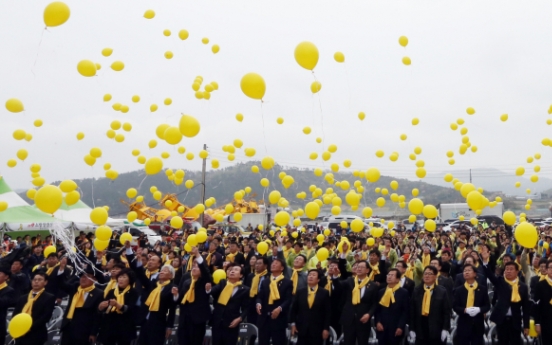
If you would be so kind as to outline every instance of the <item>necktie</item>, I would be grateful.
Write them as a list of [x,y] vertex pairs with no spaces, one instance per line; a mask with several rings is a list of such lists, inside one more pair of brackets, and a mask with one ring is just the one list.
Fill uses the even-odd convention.
[[424,290],[425,290],[422,303],[422,315],[424,316],[428,316],[430,311],[431,296],[431,292],[434,288],[435,284],[430,287],[424,285]]
[[85,299],[85,293],[88,293],[95,289],[95,285],[93,285],[83,289],[79,286],[76,293],[74,295],[67,315],[67,319],[72,319],[76,308],[80,308],[84,305]]
[[386,288],[381,300],[380,300],[379,304],[386,307],[389,307],[390,303],[395,303],[394,293],[400,288],[400,284],[396,284],[393,288],[387,287]]
[[239,280],[237,283],[233,284],[228,281],[227,281],[225,286],[220,295],[218,299],[218,303],[222,305],[227,305],[228,302],[232,295],[232,293],[235,287],[241,286],[241,282]]
[[518,279],[516,279],[512,282],[505,278],[504,280],[512,287],[511,302],[512,302],[516,303],[521,301],[521,298],[519,294],[519,290]]
[[195,284],[197,280],[197,279],[192,278],[191,281],[189,289],[184,296],[181,302],[181,304],[185,304],[186,302],[191,303],[193,303],[195,300]]
[[318,289],[318,286],[315,286],[315,288],[309,288],[308,291],[308,300],[309,308],[312,308],[314,301],[316,293]]
[[160,295],[163,287],[169,284],[170,283],[169,279],[168,281],[162,282],[157,281],[157,286],[156,288],[152,290],[147,299],[145,305],[149,306],[149,310],[155,312],[159,311],[160,299]]
[[367,285],[369,281],[369,277],[366,277],[359,283],[358,279],[355,278],[354,281],[355,285],[352,291],[352,304],[355,305],[359,304],[361,299],[361,289]]
[[267,270],[265,270],[257,275],[256,273],[252,280],[250,291],[250,297],[254,297],[258,294],[260,278],[263,276],[265,276],[267,274]]
[[466,282],[465,282],[464,286],[468,292],[466,307],[466,308],[470,308],[474,306],[475,292],[478,286],[478,284],[479,283],[475,282],[471,285]]
[[32,309],[34,301],[46,290],[44,289],[43,289],[38,292],[33,292],[29,293],[27,302],[23,308],[22,312],[27,314],[32,315]]
[[283,275],[282,274],[276,278],[274,278],[270,281],[270,285],[269,286],[270,292],[268,304],[271,305],[273,304],[275,300],[279,300],[280,299],[280,295],[278,289],[278,282],[284,279]]

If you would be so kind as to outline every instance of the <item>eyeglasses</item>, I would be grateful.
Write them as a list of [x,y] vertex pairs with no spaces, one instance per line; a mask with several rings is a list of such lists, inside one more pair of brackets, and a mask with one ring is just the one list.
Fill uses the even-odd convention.
[[434,276],[435,274],[431,272],[424,272],[423,275],[426,276]]

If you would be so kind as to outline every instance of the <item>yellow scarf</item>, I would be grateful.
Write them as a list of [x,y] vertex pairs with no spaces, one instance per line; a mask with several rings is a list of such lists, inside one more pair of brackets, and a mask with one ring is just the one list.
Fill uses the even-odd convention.
[[505,281],[510,285],[511,285],[512,289],[511,302],[512,302],[516,303],[521,301],[521,298],[519,294],[519,290],[518,279],[516,279],[512,282],[511,283],[508,279],[504,278]]
[[548,275],[544,274],[539,273],[538,275],[539,277],[539,282],[546,279],[548,277],[546,276]]
[[163,287],[169,284],[170,284],[170,280],[168,280],[164,282],[157,282],[157,287],[151,291],[146,301],[146,305],[149,306],[149,310],[155,312],[159,311],[160,299],[161,292]]
[[104,291],[104,298],[107,297],[108,293],[116,287],[117,287],[117,280],[115,279],[110,279],[110,280],[106,287]]
[[[327,276],[327,282],[325,286],[325,288],[329,293],[330,297],[331,296],[332,288],[332,280],[330,276]],[[337,276],[340,277],[340,275]]]
[[92,285],[84,289],[79,286],[76,293],[73,296],[73,298],[67,315],[67,319],[72,319],[73,317],[74,312],[76,308],[80,308],[84,305],[85,299],[85,293],[88,293],[95,289],[95,285]]
[[467,283],[469,282],[465,282],[464,286],[468,292],[466,307],[466,308],[470,308],[474,306],[475,294],[475,292],[476,288],[477,290],[478,284],[475,280],[471,287],[470,288],[470,284]]
[[[546,279],[547,283],[551,286],[549,287],[552,287],[552,280],[550,278],[546,277]],[[549,303],[552,305],[552,298]]]
[[435,285],[439,285],[438,280],[439,276],[440,278],[441,272],[438,272],[435,282]]
[[228,302],[232,295],[234,288],[240,286],[241,282],[239,281],[235,284],[233,284],[228,281],[227,281],[225,286],[220,295],[218,299],[218,303],[222,305],[227,305]]
[[0,290],[1,290],[7,287],[9,285],[5,282],[1,284],[0,285]]
[[291,278],[293,284],[293,288],[292,293],[294,296],[296,293],[297,288],[298,284],[298,277],[301,270],[299,270],[293,269],[293,272]]
[[26,313],[27,314],[32,315],[32,309],[34,301],[36,301],[45,290],[46,289],[41,289],[36,295],[33,299],[33,291],[29,292],[28,297],[27,303],[24,306],[22,310],[22,313]]
[[258,274],[255,274],[255,275],[252,280],[250,291],[250,297],[254,297],[258,294],[260,278],[263,276],[265,276],[267,274],[267,270],[265,269],[264,271]]
[[354,287],[352,291],[352,304],[355,305],[359,304],[361,299],[361,289],[366,286],[369,282],[369,277],[365,277],[359,285],[358,280],[357,278],[353,278],[355,286]]
[[165,263],[168,259],[169,261],[169,255],[167,254],[162,254],[161,258],[163,263]]
[[380,274],[379,267],[379,263],[375,263],[377,264],[372,266],[370,263],[371,270],[370,277],[369,275],[369,280],[372,281],[374,280],[376,275]]
[[408,264],[405,272],[405,276],[410,279],[413,280],[414,278],[414,271],[415,267],[412,265]]
[[120,257],[121,259],[121,263],[122,261],[125,265],[127,269],[128,268],[130,267],[128,260],[124,254]]
[[424,268],[430,265],[431,259],[431,255],[429,254],[423,254],[422,257],[422,264]]
[[209,252],[206,258],[207,265],[210,266],[211,264],[212,254],[213,254],[217,251],[212,251],[214,252]]
[[236,254],[234,254],[230,253],[226,255],[226,260],[232,263],[234,262]]
[[390,303],[395,303],[394,293],[400,288],[400,284],[396,284],[393,288],[387,287],[386,288],[384,294],[381,299],[379,303],[381,305],[387,307],[389,307]]
[[186,272],[188,272],[192,270],[193,266],[194,258],[191,256],[190,256],[187,263]]
[[107,263],[107,260],[105,256],[106,255],[102,256],[101,263],[102,266],[105,267]]
[[284,277],[282,273],[281,275],[276,278],[271,277],[271,280],[269,286],[270,292],[268,304],[271,305],[273,304],[275,300],[279,300],[280,299],[280,295],[278,289],[278,282],[284,279]]
[[422,307],[422,315],[424,316],[428,316],[430,311],[431,295],[431,291],[435,288],[435,284],[428,288],[425,284],[423,286],[425,291],[424,293]]
[[458,248],[456,253],[456,257],[459,262],[462,258],[462,255],[466,249],[465,247],[464,249]]
[[51,267],[48,268],[46,272],[47,275],[50,276],[55,268],[59,266],[60,264],[61,263],[57,263],[55,266]]
[[313,289],[309,287],[308,290],[308,299],[309,309],[312,308],[315,298],[316,293],[318,289],[318,285],[316,285],[314,289],[313,291]]
[[150,271],[146,269],[145,272],[146,277],[147,277],[149,280],[151,276],[159,272],[159,269],[157,269],[154,271]]
[[191,281],[191,283],[189,289],[184,296],[181,302],[181,304],[185,304],[186,302],[191,303],[193,303],[195,300],[195,284],[197,280],[197,279],[192,278]]
[[[130,289],[130,285],[127,286],[122,292],[123,293],[119,293],[119,289],[118,284],[114,289],[114,295],[118,304],[124,305],[124,294],[127,293]],[[112,312],[116,311],[117,313],[122,314],[122,311],[119,310],[115,307],[117,306],[113,306],[111,310],[111,312]]]

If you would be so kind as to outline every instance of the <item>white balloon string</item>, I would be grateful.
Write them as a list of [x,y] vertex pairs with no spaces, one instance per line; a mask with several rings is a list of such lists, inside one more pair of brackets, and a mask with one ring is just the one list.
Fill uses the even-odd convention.
[[36,65],[40,50],[44,34],[47,30],[47,27],[45,27],[42,31],[38,46],[37,51],[33,65],[31,69],[31,73],[32,73],[35,78],[36,76],[34,72],[34,69]]
[[[321,99],[320,95],[318,95],[319,104],[321,115],[320,119],[321,119],[322,135],[322,139],[323,151],[325,148],[325,140],[324,121],[324,117],[322,108]],[[315,81],[318,81],[314,72],[313,70],[312,74]],[[324,165],[325,167],[325,162]],[[324,163],[324,160],[323,161]]]
[[95,207],[94,191],[94,179],[96,178],[92,177],[91,182],[91,190],[92,202],[94,209],[96,206]]
[[268,153],[266,142],[265,128],[264,117],[263,102],[261,99],[261,114],[263,129],[264,144],[265,150],[265,154],[269,154]]

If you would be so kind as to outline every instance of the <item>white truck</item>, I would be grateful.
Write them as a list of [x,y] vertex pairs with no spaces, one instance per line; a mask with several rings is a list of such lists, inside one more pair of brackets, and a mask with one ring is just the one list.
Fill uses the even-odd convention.
[[266,228],[266,227],[268,223],[267,218],[267,214],[265,213],[244,213],[242,214],[242,218],[241,220],[236,222],[234,218],[234,214],[231,214],[231,215],[227,217],[227,221],[230,222],[235,223],[241,226],[245,229],[250,223],[254,229],[257,225],[261,224]]
[[[473,217],[476,217],[474,210],[470,209],[467,203],[454,203],[452,204],[440,204],[438,209],[439,213],[439,219],[443,222],[448,220],[457,219],[462,215],[467,220]],[[483,209],[481,215],[483,216],[488,215],[499,216],[501,219],[504,211],[503,203],[499,201],[496,206],[492,208],[486,207]]]

